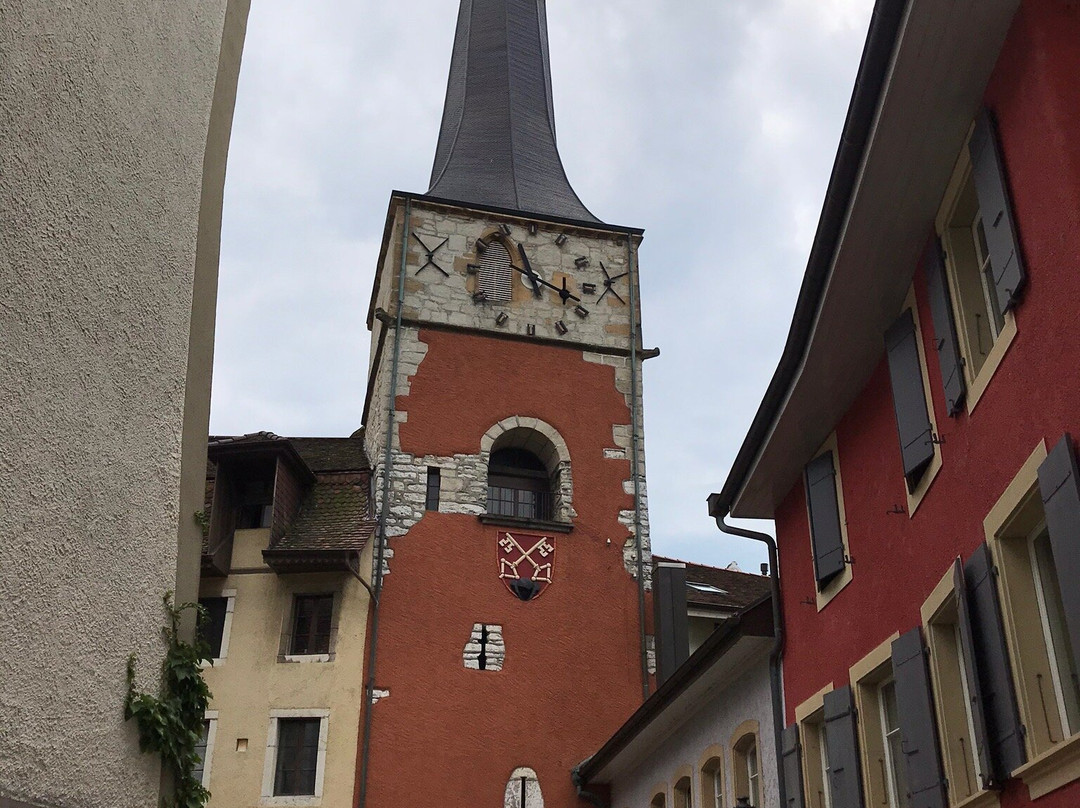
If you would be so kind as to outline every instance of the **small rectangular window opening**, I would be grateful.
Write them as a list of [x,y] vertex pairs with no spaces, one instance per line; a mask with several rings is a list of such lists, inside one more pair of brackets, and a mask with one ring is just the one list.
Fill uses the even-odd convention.
[[429,511],[439,511],[441,483],[441,470],[437,467],[428,467],[427,472],[426,497],[426,503],[425,508]]
[[291,718],[278,720],[277,754],[274,791],[274,796],[293,796],[314,795],[316,790],[316,773],[318,760],[318,746],[321,718]]
[[224,630],[228,608],[228,597],[223,597],[199,598],[199,605],[203,608],[205,616],[199,621],[198,632],[200,639],[208,644],[210,648],[210,658],[215,659],[221,658],[221,654]]
[[325,595],[301,595],[296,597],[294,612],[293,632],[290,653],[294,655],[313,655],[329,653],[333,608],[333,594]]

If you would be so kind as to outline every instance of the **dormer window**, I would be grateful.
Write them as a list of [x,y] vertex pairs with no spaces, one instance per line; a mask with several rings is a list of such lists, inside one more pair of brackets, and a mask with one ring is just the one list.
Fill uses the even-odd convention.
[[538,457],[526,449],[514,447],[492,451],[488,469],[488,514],[536,520],[551,520],[553,498],[551,482],[546,467]]
[[271,466],[265,473],[254,479],[246,479],[239,482],[239,501],[236,514],[236,529],[254,529],[270,527],[273,508],[274,470]]

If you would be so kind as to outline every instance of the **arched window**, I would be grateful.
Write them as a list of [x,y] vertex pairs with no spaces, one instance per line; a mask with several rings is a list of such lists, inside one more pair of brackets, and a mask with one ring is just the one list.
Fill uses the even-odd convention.
[[569,452],[564,440],[554,428],[538,419],[525,416],[511,416],[492,426],[481,439],[481,451],[486,453],[488,465],[487,515],[501,519],[510,519],[569,522],[577,515],[572,506],[573,487]]
[[512,772],[504,793],[504,808],[544,808],[544,801],[537,775],[533,769],[526,767],[519,767]]
[[664,792],[658,792],[653,797],[650,803],[650,808],[666,808],[666,796]]
[[548,472],[544,464],[535,454],[525,449],[514,447],[509,447],[491,452],[488,470],[488,510],[489,514],[539,520],[551,519],[552,488]]
[[712,757],[705,762],[701,769],[701,781],[702,808],[724,808],[723,783],[723,763],[721,757]]
[[760,808],[762,804],[761,799],[761,774],[758,743],[756,731],[742,735],[733,746],[733,751],[735,798],[748,797],[750,805],[754,808]]
[[690,776],[684,776],[675,783],[673,792],[674,800],[674,808],[693,808],[692,795],[692,784]]

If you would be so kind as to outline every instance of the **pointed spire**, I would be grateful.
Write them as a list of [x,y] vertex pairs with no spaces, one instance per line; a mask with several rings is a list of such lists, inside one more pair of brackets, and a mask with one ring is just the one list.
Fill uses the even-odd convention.
[[551,88],[545,0],[461,0],[444,111],[428,195],[464,202],[585,221],[598,221],[583,205],[567,180],[557,149]]

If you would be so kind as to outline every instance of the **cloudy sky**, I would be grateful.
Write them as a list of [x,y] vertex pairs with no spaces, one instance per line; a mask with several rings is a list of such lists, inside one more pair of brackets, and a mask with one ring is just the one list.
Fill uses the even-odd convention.
[[[834,156],[870,15],[871,0],[548,0],[550,46],[560,151],[571,182],[586,205],[604,221],[647,230],[640,256],[645,345],[661,347],[662,356],[646,363],[644,384],[650,511],[654,551],[689,560],[755,570],[764,556],[755,544],[720,535],[706,513],[705,497],[720,488],[780,356]],[[390,191],[426,191],[435,149],[457,9],[456,0],[413,0],[408,6],[368,0],[260,0],[252,4],[229,160],[223,231],[211,429],[216,435],[268,430],[285,435],[348,435],[360,425],[368,353],[365,315]]]

